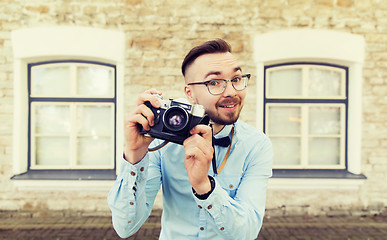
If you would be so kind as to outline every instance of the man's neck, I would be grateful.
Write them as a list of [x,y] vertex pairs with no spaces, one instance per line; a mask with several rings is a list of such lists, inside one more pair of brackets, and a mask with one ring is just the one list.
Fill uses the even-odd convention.
[[221,125],[214,123],[213,126],[213,135],[215,135],[221,131],[224,127],[226,125]]

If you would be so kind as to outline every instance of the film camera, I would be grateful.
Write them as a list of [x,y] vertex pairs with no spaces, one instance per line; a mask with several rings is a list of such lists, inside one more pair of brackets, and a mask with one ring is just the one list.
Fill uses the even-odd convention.
[[192,105],[185,99],[175,99],[165,100],[161,97],[157,95],[154,95],[159,98],[159,101],[162,107],[158,108],[154,108],[149,101],[144,104],[151,109],[154,114],[154,126],[148,131],[144,130],[141,126],[140,133],[149,135],[149,136],[180,144],[182,144],[186,138],[188,138],[190,135],[189,131],[195,126],[199,124],[209,125],[209,117],[205,114],[205,110],[203,106],[199,105]]

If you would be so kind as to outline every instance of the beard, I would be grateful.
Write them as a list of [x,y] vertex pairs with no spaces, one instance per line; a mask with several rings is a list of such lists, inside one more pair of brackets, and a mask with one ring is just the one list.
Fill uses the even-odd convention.
[[[240,113],[243,107],[243,105],[240,99],[236,97],[231,99],[226,99],[222,101],[220,101],[216,104],[214,109],[206,109],[206,114],[208,115],[212,122],[216,124],[223,125],[229,125],[235,123],[238,119],[240,115]],[[234,111],[230,112],[225,112],[221,115],[218,110],[221,106],[225,106],[231,104],[238,104],[236,105],[240,107]]]

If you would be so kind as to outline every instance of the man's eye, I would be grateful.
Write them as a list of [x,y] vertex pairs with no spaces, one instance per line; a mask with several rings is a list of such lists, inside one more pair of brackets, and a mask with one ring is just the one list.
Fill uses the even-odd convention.
[[233,82],[240,82],[242,78],[242,76],[239,76],[234,78],[230,81]]
[[219,86],[220,85],[220,81],[217,80],[213,80],[209,82],[208,85],[213,86]]

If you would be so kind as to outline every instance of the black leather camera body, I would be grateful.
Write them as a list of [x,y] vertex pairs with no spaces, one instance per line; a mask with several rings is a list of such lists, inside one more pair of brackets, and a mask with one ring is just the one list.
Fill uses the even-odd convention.
[[193,127],[199,124],[209,125],[209,117],[205,114],[205,110],[203,106],[195,104],[196,105],[192,105],[185,99],[176,99],[164,100],[161,96],[156,95],[159,99],[161,106],[160,108],[156,108],[151,105],[150,102],[145,102],[145,105],[151,109],[154,115],[154,126],[147,131],[141,127],[140,132],[141,133],[152,137],[161,139],[179,144],[183,144],[184,140],[190,136],[191,136],[189,132]]

